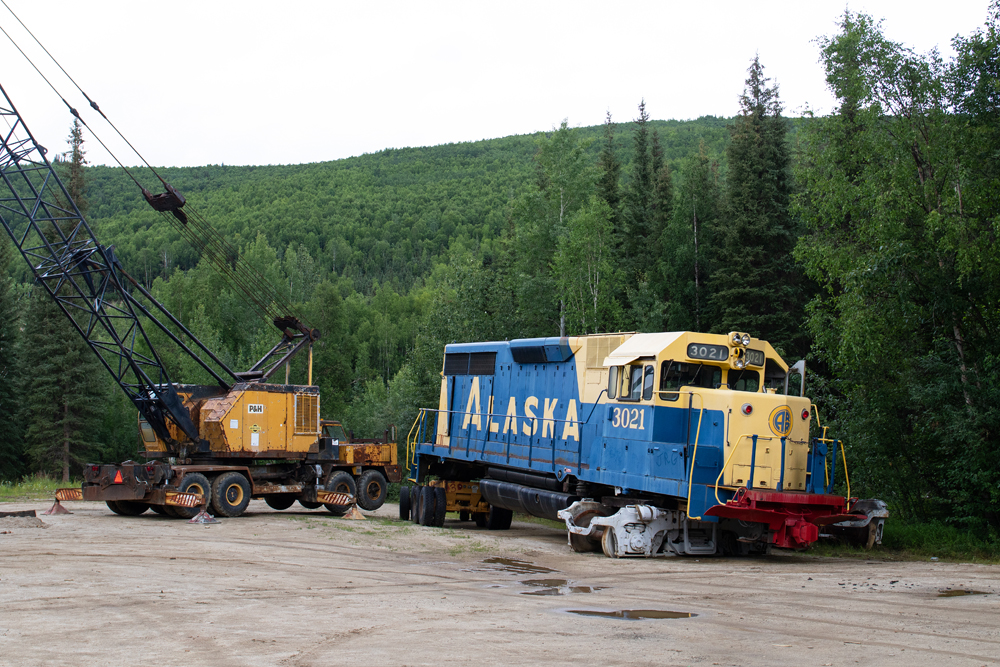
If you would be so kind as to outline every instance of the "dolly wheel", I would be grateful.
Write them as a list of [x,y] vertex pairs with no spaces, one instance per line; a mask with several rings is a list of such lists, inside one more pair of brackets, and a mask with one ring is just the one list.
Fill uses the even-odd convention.
[[410,487],[404,486],[400,488],[399,513],[399,518],[402,522],[408,520],[410,517],[411,506],[410,501]]
[[246,477],[237,471],[230,471],[217,476],[212,486],[212,506],[217,515],[228,517],[237,517],[244,513],[248,506],[251,498],[251,489],[250,484]]
[[435,488],[430,486],[421,486],[420,509],[420,515],[419,524],[425,526],[434,526],[435,514],[436,497]]
[[420,518],[423,507],[423,501],[422,486],[415,486],[411,488],[410,500],[411,504],[411,521],[416,524],[420,524]]
[[506,530],[510,528],[513,516],[513,511],[491,505],[486,524],[487,529],[492,530]]
[[122,516],[138,516],[144,513],[150,507],[148,504],[136,501],[122,500],[115,501],[110,500],[105,502],[109,508],[115,513]]
[[447,509],[447,498],[445,489],[440,487],[434,487],[435,505],[433,525],[437,527],[443,527]]
[[319,508],[322,504],[322,503],[311,501],[305,501],[300,499],[298,502],[303,507],[307,509],[313,510]]

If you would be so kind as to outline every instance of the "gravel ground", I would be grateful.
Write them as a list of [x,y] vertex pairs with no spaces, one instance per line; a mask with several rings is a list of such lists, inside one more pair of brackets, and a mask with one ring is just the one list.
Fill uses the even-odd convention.
[[[64,503],[74,514],[40,518],[38,523],[3,518],[0,527],[0,665],[352,665],[796,665],[1000,665],[1000,566],[927,562],[831,559],[791,553],[752,559],[710,558],[608,559],[599,554],[573,554],[566,545],[564,532],[543,524],[515,522],[511,531],[491,532],[451,520],[442,528],[425,528],[395,520],[396,506],[387,505],[364,521],[351,521],[297,507],[280,513],[255,500],[246,516],[202,527],[148,513],[136,518],[118,517],[98,503]],[[47,509],[48,501],[0,504],[0,510]],[[628,619],[617,613],[636,610],[680,618]]]

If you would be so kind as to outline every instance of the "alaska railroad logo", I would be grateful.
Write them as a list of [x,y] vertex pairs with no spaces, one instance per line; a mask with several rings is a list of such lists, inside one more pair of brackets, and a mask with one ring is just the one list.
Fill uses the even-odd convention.
[[783,437],[787,436],[790,432],[792,424],[792,416],[790,408],[786,406],[780,406],[772,411],[769,417],[769,426],[773,433],[779,436]]

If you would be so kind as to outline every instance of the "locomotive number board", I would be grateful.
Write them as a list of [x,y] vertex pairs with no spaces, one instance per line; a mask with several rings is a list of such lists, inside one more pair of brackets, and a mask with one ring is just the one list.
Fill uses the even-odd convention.
[[729,348],[725,346],[706,344],[701,344],[693,343],[688,345],[687,350],[687,357],[694,359],[702,359],[716,361],[727,361],[730,355]]

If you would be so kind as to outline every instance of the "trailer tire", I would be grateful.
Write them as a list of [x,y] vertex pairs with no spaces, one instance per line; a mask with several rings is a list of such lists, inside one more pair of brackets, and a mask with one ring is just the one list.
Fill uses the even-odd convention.
[[430,526],[434,525],[435,511],[435,504],[436,496],[434,487],[428,486],[421,487],[420,504],[420,511],[419,524],[425,526]]
[[265,503],[273,509],[278,511],[288,509],[296,500],[294,495],[288,494],[277,494],[265,496]]
[[487,519],[486,524],[487,529],[492,530],[506,530],[510,528],[513,516],[513,511],[495,506],[491,506]]
[[311,501],[305,501],[300,499],[298,502],[303,507],[307,509],[313,510],[319,508],[322,504],[322,503]]
[[487,526],[488,518],[488,513],[473,513],[473,519],[477,527],[481,528],[485,528]]
[[150,509],[157,514],[163,516],[167,516],[166,505],[159,505],[151,504]]
[[[325,487],[327,491],[338,493],[346,493],[357,498],[357,487],[353,478],[350,474],[342,470],[332,474]],[[350,505],[345,505],[325,504],[325,508],[332,514],[336,516],[343,516],[346,512],[350,510]]]
[[399,519],[402,521],[409,521],[411,508],[410,501],[410,487],[404,486],[400,488],[399,513]]
[[388,489],[388,482],[385,476],[379,470],[371,469],[363,472],[357,481],[357,503],[363,509],[371,511],[377,510],[384,504]]
[[181,518],[179,514],[175,511],[175,507],[170,505],[163,505],[164,515],[172,519],[177,519]]
[[[181,479],[178,490],[183,493],[200,493],[207,500],[211,498],[211,494],[212,486],[206,476],[200,473],[188,473]],[[191,507],[172,506],[178,517],[178,518],[189,519],[194,518],[201,510],[201,506]]]
[[414,486],[411,490],[411,521],[415,524],[419,524],[422,510],[422,486]]
[[471,516],[468,510],[461,510],[459,513],[459,520],[463,522],[467,522],[471,520]]
[[212,506],[217,515],[228,517],[238,517],[245,512],[249,504],[252,492],[249,480],[242,473],[231,471],[219,475],[212,484]]
[[433,525],[437,527],[443,527],[446,515],[447,507],[447,500],[446,489],[439,487],[434,487],[435,503],[435,508],[433,521]]

